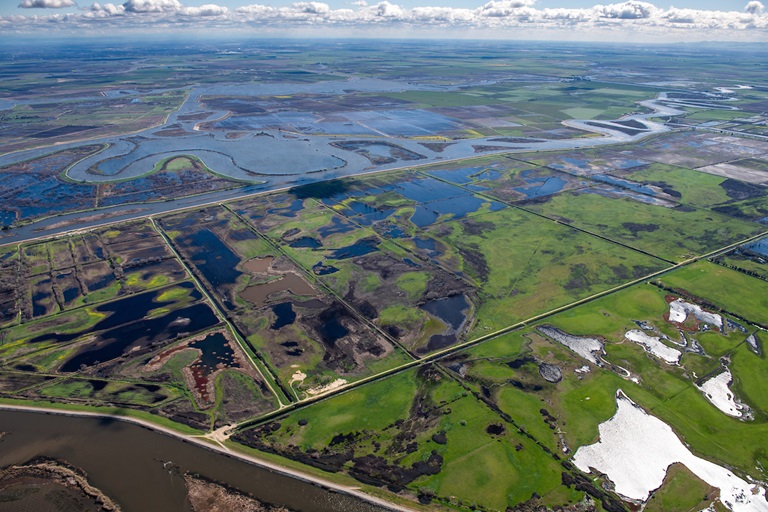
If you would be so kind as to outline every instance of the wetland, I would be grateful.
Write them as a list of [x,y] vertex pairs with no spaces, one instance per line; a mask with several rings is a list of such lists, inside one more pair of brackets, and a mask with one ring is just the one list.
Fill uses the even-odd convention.
[[[29,412],[0,411],[0,465],[19,464],[40,456],[62,459],[86,471],[89,481],[126,510],[189,510],[188,487],[197,499],[252,500],[293,510],[374,510],[379,498],[409,510],[628,510],[646,504],[648,510],[766,509],[768,402],[765,397],[766,251],[768,143],[759,133],[768,92],[760,85],[764,48],[654,46],[654,68],[648,68],[645,47],[545,43],[245,41],[222,53],[200,43],[129,50],[117,41],[110,51],[124,56],[96,81],[73,69],[60,81],[22,53],[18,58],[40,90],[14,82],[0,84],[0,199],[0,401],[9,404],[100,413],[98,418],[39,416]],[[236,457],[269,461],[306,480],[261,472]],[[309,484],[304,480],[357,489],[367,502]],[[117,420],[117,415],[157,426],[163,434]],[[146,493],[128,490],[124,474],[141,483]],[[673,457],[662,460],[660,445],[674,447]]]

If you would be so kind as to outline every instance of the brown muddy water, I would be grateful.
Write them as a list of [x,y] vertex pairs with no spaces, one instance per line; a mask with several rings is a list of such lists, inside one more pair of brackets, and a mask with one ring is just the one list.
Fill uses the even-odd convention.
[[242,298],[251,303],[260,307],[266,304],[270,295],[280,291],[289,291],[295,295],[314,295],[318,293],[309,283],[300,276],[292,272],[288,272],[280,279],[257,285],[247,287],[239,294]]
[[269,256],[262,258],[254,258],[245,262],[242,266],[244,270],[250,273],[265,273],[269,272],[272,263],[275,258]]
[[106,418],[74,417],[30,412],[0,411],[0,431],[10,433],[0,440],[0,467],[23,462],[38,456],[59,458],[85,470],[91,483],[120,504],[124,512],[190,512],[183,477],[184,472],[197,473],[252,494],[256,499],[304,512],[378,512],[384,509],[350,496],[330,491],[301,480],[272,472],[140,426]]

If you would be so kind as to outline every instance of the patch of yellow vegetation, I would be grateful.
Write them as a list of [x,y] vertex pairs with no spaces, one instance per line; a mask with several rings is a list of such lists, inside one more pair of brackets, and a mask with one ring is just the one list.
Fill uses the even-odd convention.
[[415,136],[411,138],[414,140],[419,140],[440,141],[449,141],[453,140],[447,137],[443,136],[431,135],[433,136]]

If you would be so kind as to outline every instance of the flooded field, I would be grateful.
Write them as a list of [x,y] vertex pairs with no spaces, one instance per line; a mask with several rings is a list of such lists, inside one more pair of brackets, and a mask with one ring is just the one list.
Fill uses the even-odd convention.
[[762,278],[768,278],[768,239],[762,239],[757,241],[741,246],[728,253],[718,257],[714,261],[731,268],[739,269],[743,271]]
[[269,301],[269,297],[280,292],[286,292],[292,295],[299,296],[314,296],[318,293],[309,283],[300,276],[294,273],[287,273],[278,279],[262,284],[253,285],[244,289],[239,293],[242,298],[258,307],[266,305]]
[[[161,223],[181,252],[187,256],[203,279],[213,287],[223,306],[232,312],[232,321],[247,343],[267,362],[276,380],[288,396],[326,383],[340,375],[347,379],[368,375],[370,364],[377,367],[396,364],[403,359],[403,354],[381,335],[364,324],[356,314],[309,280],[307,274],[324,274],[321,270],[313,269],[316,259],[304,267],[297,267],[282,251],[326,251],[325,244],[313,236],[302,235],[300,230],[287,237],[284,232],[273,242],[282,246],[278,249],[256,234],[226,209],[213,209],[163,218]],[[239,208],[256,227],[280,226],[280,222],[291,224],[304,213],[303,201],[287,198],[265,196],[256,200],[253,205]],[[328,257],[336,261],[345,261],[376,251],[376,245],[361,241],[335,248],[327,247]],[[300,385],[287,385],[298,368],[306,375]],[[330,233],[322,240],[346,235],[336,224],[330,224]]]
[[[492,510],[664,510],[721,508],[765,510],[767,412],[764,363],[768,254],[762,239],[768,214],[766,180],[768,145],[761,138],[767,91],[723,83],[724,68],[709,66],[700,49],[655,46],[655,69],[648,68],[646,52],[619,46],[422,43],[285,42],[234,45],[214,54],[197,44],[164,46],[143,57],[114,61],[121,45],[94,51],[94,61],[113,70],[95,84],[86,70],[39,73],[28,62],[31,87],[19,104],[0,99],[0,139],[22,126],[33,145],[0,155],[2,238],[0,253],[0,392],[3,399],[103,410],[147,418],[180,432],[194,433],[233,450],[256,449],[344,483],[437,508]],[[162,460],[157,468],[175,487],[154,493],[162,510],[176,510],[185,495],[181,462]],[[746,83],[759,83],[760,49],[721,62],[745,62]],[[121,123],[123,112],[147,112],[146,120]],[[137,510],[148,509],[142,498],[119,492]],[[96,109],[94,119],[77,118],[90,101]],[[0,93],[13,98],[18,82],[8,82]],[[244,474],[221,476],[238,487]],[[170,65],[182,52],[185,67]]]

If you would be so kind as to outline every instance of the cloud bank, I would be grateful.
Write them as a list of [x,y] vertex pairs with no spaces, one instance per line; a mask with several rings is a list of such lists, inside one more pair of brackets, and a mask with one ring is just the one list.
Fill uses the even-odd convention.
[[76,5],[73,0],[24,0],[18,4],[18,8],[61,8],[70,7]]
[[[386,0],[371,5],[361,0],[352,4],[353,8],[332,9],[328,4],[317,1],[302,1],[281,7],[255,3],[232,9],[214,4],[192,7],[185,6],[178,0],[128,0],[123,3],[97,3],[65,15],[0,17],[0,30],[21,33],[38,31],[41,27],[107,33],[114,30],[149,31],[154,29],[224,31],[279,35],[287,30],[299,35],[303,30],[326,35],[380,35],[387,33],[414,37],[422,31],[449,36],[458,32],[474,37],[509,37],[520,38],[530,35],[587,39],[676,40],[712,39],[756,41],[768,41],[768,14],[760,1],[750,0],[741,11],[720,11],[670,8],[664,9],[648,2],[633,0],[584,8],[536,8],[534,0],[491,0],[473,9],[437,6],[406,8]],[[23,0],[19,7],[62,7],[75,5],[73,0]]]

